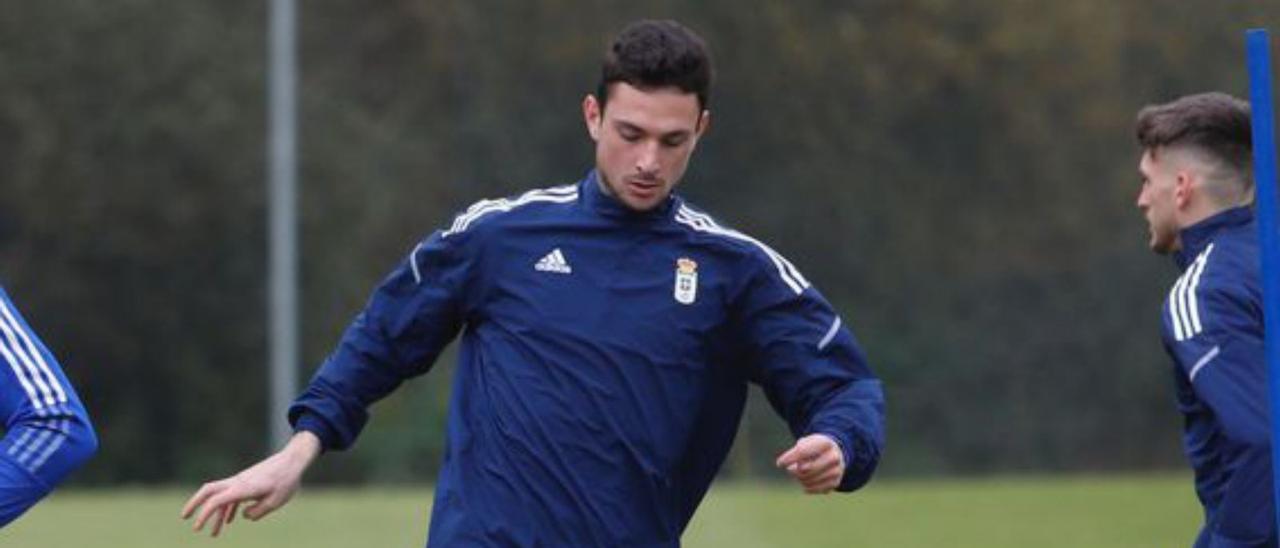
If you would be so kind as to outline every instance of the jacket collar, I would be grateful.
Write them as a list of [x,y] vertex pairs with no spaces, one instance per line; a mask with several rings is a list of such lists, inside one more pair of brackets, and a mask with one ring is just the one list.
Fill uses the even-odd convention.
[[1250,207],[1242,206],[1224,210],[1182,230],[1180,234],[1181,242],[1181,249],[1176,252],[1174,256],[1175,261],[1180,269],[1184,269],[1204,250],[1214,237],[1224,230],[1245,225],[1253,220],[1253,213]]
[[671,216],[680,200],[673,192],[662,203],[650,210],[644,211],[634,211],[604,189],[598,171],[593,169],[579,184],[579,192],[587,209],[597,214],[607,218],[630,221],[647,221],[667,218]]

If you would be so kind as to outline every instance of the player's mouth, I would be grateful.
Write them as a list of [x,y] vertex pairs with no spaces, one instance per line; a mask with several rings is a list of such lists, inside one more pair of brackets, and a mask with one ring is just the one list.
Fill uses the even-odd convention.
[[628,193],[640,199],[647,200],[657,197],[661,192],[663,187],[660,181],[655,179],[629,179],[625,182]]

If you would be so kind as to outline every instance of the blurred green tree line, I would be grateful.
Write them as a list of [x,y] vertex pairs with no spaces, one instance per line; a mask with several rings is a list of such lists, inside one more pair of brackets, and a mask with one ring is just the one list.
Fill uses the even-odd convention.
[[[1145,249],[1145,225],[1132,203],[1138,187],[1131,121],[1141,105],[1211,88],[1244,95],[1243,29],[1280,23],[1280,4],[1254,2],[865,0],[861,1],[584,3],[560,0],[445,2],[413,0],[361,3],[317,0],[300,4],[303,375],[310,376],[379,279],[418,241],[472,201],[578,179],[593,159],[578,108],[583,95],[594,88],[605,41],[627,21],[641,17],[677,17],[709,39],[718,66],[712,125],[679,192],[786,254],[842,310],[887,386],[889,438],[884,474],[1133,469],[1182,465],[1168,366],[1158,343],[1157,308],[1175,272]],[[78,478],[89,483],[192,481],[231,472],[265,454],[265,2],[60,1],[0,4],[0,278],[74,379],[99,428],[103,451]],[[453,357],[445,356],[433,370],[381,403],[355,451],[327,456],[314,475],[340,481],[432,480],[439,461]],[[764,476],[788,434],[756,393],[726,474]]]

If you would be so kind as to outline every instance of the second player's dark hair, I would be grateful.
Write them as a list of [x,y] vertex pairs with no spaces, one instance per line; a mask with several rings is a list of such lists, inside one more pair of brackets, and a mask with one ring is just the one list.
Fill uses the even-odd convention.
[[624,82],[640,89],[650,89],[673,86],[686,93],[695,93],[701,109],[705,109],[709,101],[709,92],[713,77],[712,61],[706,43],[691,30],[677,22],[669,20],[642,20],[630,24],[622,30],[605,52],[601,76],[596,95],[602,108],[607,104],[609,85],[616,82]]
[[1251,180],[1252,149],[1250,107],[1248,103],[1225,93],[1211,92],[1185,96],[1167,103],[1146,106],[1137,114],[1136,135],[1139,144],[1146,150],[1154,151],[1160,147],[1181,146],[1193,147],[1218,159],[1235,172],[1248,184]]

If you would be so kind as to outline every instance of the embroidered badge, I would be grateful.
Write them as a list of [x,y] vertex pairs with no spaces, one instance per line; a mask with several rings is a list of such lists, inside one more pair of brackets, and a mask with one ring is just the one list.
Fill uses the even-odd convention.
[[676,267],[674,291],[674,298],[677,302],[688,305],[694,303],[696,299],[697,289],[697,264],[694,260],[687,258],[681,258],[676,261]]

